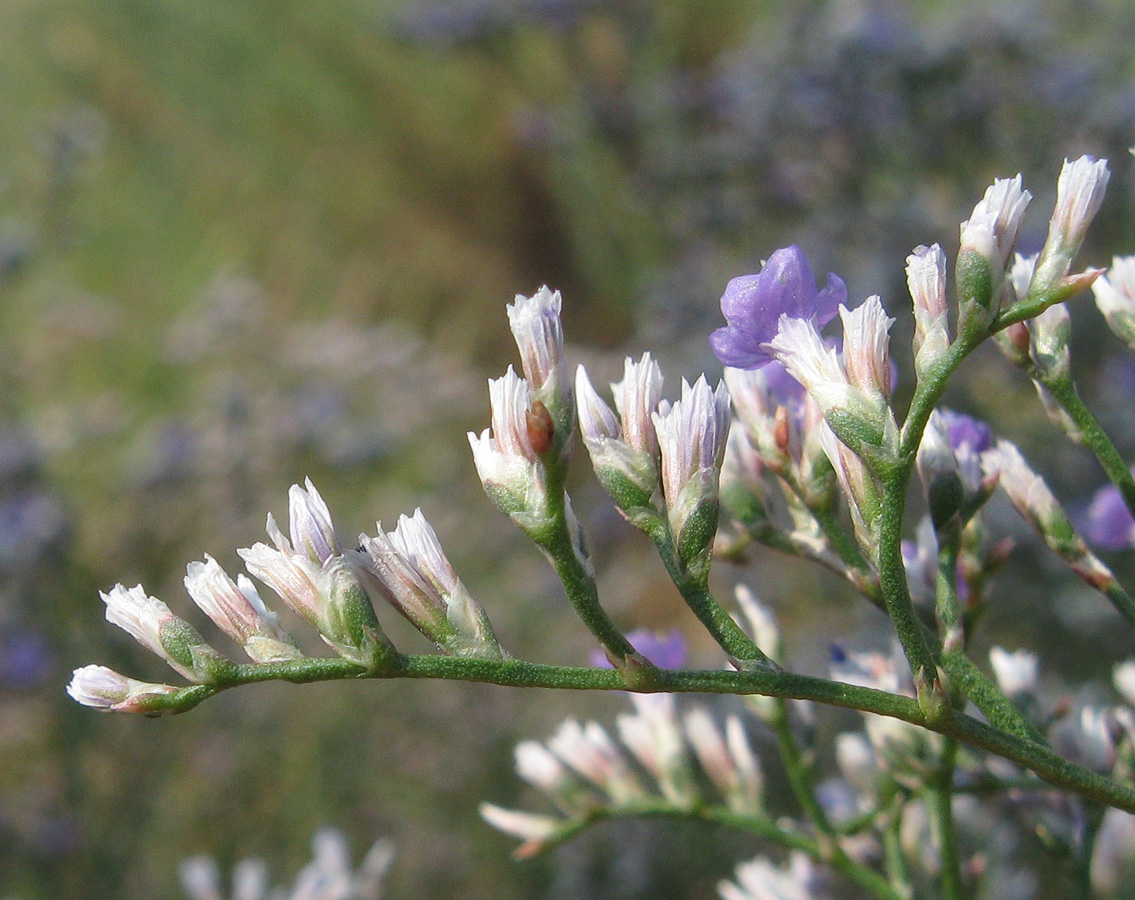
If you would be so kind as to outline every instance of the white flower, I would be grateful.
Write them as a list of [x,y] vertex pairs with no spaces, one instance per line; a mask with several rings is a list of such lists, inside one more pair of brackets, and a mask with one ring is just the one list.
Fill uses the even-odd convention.
[[961,244],[963,251],[968,248],[976,250],[994,262],[992,254],[996,253],[1000,263],[998,270],[1002,272],[1016,245],[1024,213],[1031,199],[1031,194],[1022,188],[1022,175],[1018,175],[1011,179],[996,179],[975,207],[969,219],[961,224]]
[[561,320],[561,293],[542,286],[531,298],[517,294],[507,309],[510,325],[520,353],[524,375],[536,398],[540,399],[552,412],[559,425],[563,419],[570,423],[572,415],[571,385],[563,362],[563,336]]
[[[163,601],[148,595],[140,585],[127,589],[118,583],[108,592],[99,592],[106,605],[106,619],[124,630],[150,651],[163,658],[170,666],[193,682],[202,682],[202,677],[194,671],[189,653],[192,646],[203,646],[204,642],[192,627],[173,613]],[[167,647],[172,638],[176,639],[177,657]]]
[[395,529],[387,534],[378,523],[376,537],[359,536],[362,553],[354,557],[372,585],[396,608],[437,644],[452,653],[461,654],[500,656],[500,650],[483,609],[474,600],[456,574],[441,546],[436,534],[418,508],[412,517],[401,516]]
[[301,654],[285,631],[279,626],[278,617],[267,609],[250,579],[241,574],[235,583],[215,560],[206,554],[205,562],[190,562],[184,582],[191,597],[201,610],[225,633],[240,644],[255,662],[270,662],[301,658]]
[[1038,659],[1036,655],[1026,650],[1006,651],[998,645],[991,648],[989,656],[996,680],[1001,691],[1010,697],[1021,694],[1032,694],[1036,692],[1038,681]]
[[67,693],[80,704],[107,711],[132,712],[147,712],[151,707],[148,701],[177,692],[178,688],[170,685],[141,682],[118,673],[104,666],[90,665],[74,670],[72,679],[67,688]]
[[946,257],[940,246],[935,244],[929,247],[923,246],[916,247],[908,257],[906,270],[908,286],[913,302],[915,329],[913,344],[916,370],[921,377],[945,354],[949,346],[948,308],[946,290]]

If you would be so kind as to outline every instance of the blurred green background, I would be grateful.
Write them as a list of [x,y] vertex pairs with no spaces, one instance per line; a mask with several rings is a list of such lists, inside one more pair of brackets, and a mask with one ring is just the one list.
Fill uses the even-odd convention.
[[[422,507],[511,653],[554,662],[584,662],[592,648],[542,561],[480,495],[463,432],[487,425],[486,380],[514,361],[503,305],[546,282],[563,290],[571,362],[587,361],[596,384],[619,377],[622,354],[653,350],[675,384],[716,366],[706,346],[724,284],[782,245],[801,243],[818,273],[840,272],[856,299],[878,292],[910,338],[902,261],[919,242],[956,249],[957,227],[992,178],[1021,172],[1036,198],[1021,246],[1039,248],[1061,159],[1087,152],[1113,159],[1113,185],[1084,257],[1095,265],[1135,248],[1130,145],[1135,139],[1135,17],[1125,0],[970,3],[512,0],[321,0],[6,0],[0,8],[0,898],[177,898],[176,861],[206,851],[223,863],[263,854],[279,881],[297,870],[318,824],[343,827],[359,852],[381,833],[399,844],[389,892],[395,897],[595,898],[704,897],[755,844],[745,838],[613,823],[540,861],[512,863],[510,842],[477,819],[477,802],[531,802],[512,773],[511,748],[520,737],[544,737],[567,712],[608,718],[623,702],[462,685],[384,683],[258,686],[224,694],[185,717],[155,721],[97,715],[62,693],[73,667],[97,661],[146,680],[168,680],[161,664],[103,622],[98,589],[139,582],[188,616],[183,565],[209,552],[235,572],[237,549],[262,538],[265,512],[284,515],[287,485],[312,476],[346,536]],[[586,479],[581,464],[577,500],[612,612],[622,625],[685,629],[697,664],[719,666],[647,550]],[[1088,459],[1041,436],[1032,390],[989,353],[966,370],[951,400],[1034,448],[1064,496],[1082,500],[1100,479]],[[822,669],[829,639],[879,625],[821,576],[760,555],[749,577],[784,613],[801,666]],[[1132,456],[1135,436],[1120,386],[1134,381],[1093,318],[1078,324],[1086,389]],[[1059,653],[1073,683],[1107,671],[1105,627],[1081,614]],[[994,631],[1022,625],[1010,599],[991,615]],[[1035,594],[1036,565],[1020,564],[1005,579]],[[384,615],[400,646],[425,650],[419,638]],[[1017,645],[1040,631],[1031,617]]]

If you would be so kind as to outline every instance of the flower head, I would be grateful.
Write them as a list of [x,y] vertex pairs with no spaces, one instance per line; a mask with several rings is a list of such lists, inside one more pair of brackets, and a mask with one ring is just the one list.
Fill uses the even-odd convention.
[[299,658],[301,654],[287,634],[279,625],[277,616],[267,609],[250,579],[241,574],[235,582],[211,556],[206,555],[205,562],[194,561],[188,564],[184,582],[187,590],[196,604],[225,633],[240,644],[255,662],[268,662]]
[[367,581],[424,634],[448,652],[460,655],[483,655],[499,657],[501,652],[485,613],[468,592],[447,558],[433,529],[418,508],[412,517],[401,516],[395,529],[387,534],[378,523],[376,537],[360,536],[361,553],[353,557]]
[[557,427],[557,433],[567,440],[574,414],[570,379],[563,361],[563,336],[561,320],[561,293],[542,286],[531,298],[519,294],[507,308],[509,320],[521,357],[523,372],[535,398],[543,403],[551,413]]
[[723,365],[739,368],[754,368],[767,364],[773,357],[764,347],[778,333],[781,316],[809,321],[821,327],[836,316],[840,304],[846,301],[847,293],[843,280],[830,273],[826,286],[817,291],[812,271],[802,250],[794,245],[774,252],[757,274],[738,277],[730,281],[721,300],[721,308],[728,325],[715,331],[710,338],[711,345]]

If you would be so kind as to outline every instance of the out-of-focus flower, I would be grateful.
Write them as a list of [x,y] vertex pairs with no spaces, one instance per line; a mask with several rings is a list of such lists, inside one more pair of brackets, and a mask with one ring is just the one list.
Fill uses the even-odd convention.
[[1027,697],[1036,693],[1038,682],[1038,657],[1029,651],[1019,650],[1010,652],[998,646],[990,648],[989,658],[998,686],[1005,695],[1011,698],[1023,695]]
[[771,609],[757,597],[756,593],[747,585],[736,585],[734,595],[743,617],[746,631],[761,650],[772,660],[778,663],[783,662],[783,646],[779,625]]
[[1112,332],[1131,347],[1135,348],[1135,255],[1123,257],[1117,256],[1113,258],[1111,267],[1093,283],[1092,288],[1097,306],[1104,317]]
[[1109,483],[1097,491],[1088,507],[1084,530],[1088,541],[1105,550],[1120,550],[1135,546],[1135,520],[1117,487]]
[[1008,440],[998,440],[994,449],[984,454],[983,461],[987,474],[997,476],[999,486],[1019,512],[1033,527],[1051,549],[1058,554],[1077,575],[1096,589],[1104,590],[1115,583],[1115,576],[1089,549],[1072,525],[1067,515],[1045,482],[1029,465],[1017,447]]
[[709,562],[705,558],[711,546],[717,528],[719,474],[724,454],[730,421],[730,401],[725,385],[720,382],[714,391],[702,376],[692,387],[683,380],[681,399],[670,405],[663,402],[653,417],[661,451],[663,491],[673,540],[681,561],[689,568],[707,568]]
[[[634,629],[627,634],[627,639],[640,654],[656,667],[668,669],[679,669],[684,665],[687,655],[686,642],[680,630],[674,629],[664,632],[656,632],[645,629]],[[601,668],[611,668],[612,664],[602,651],[596,651],[591,658],[592,665]]]
[[106,711],[146,713],[160,705],[161,698],[180,690],[170,685],[141,682],[118,673],[104,666],[89,665],[75,670],[67,691],[72,698],[81,704]]
[[631,694],[630,698],[635,708],[635,713],[619,715],[616,720],[619,736],[645,770],[655,779],[666,799],[680,808],[689,808],[696,802],[698,795],[675,707],[675,697],[671,694],[658,693],[654,694]]
[[917,466],[928,497],[930,510],[935,524],[939,528],[951,515],[960,514],[967,520],[984,503],[996,486],[997,476],[995,472],[987,473],[983,465],[983,455],[993,448],[993,437],[988,425],[970,417],[944,408],[932,412],[918,450]]
[[794,245],[772,253],[758,274],[739,277],[730,281],[721,300],[721,307],[728,325],[715,331],[710,338],[711,345],[723,365],[739,368],[754,368],[765,364],[773,358],[765,346],[779,333],[781,316],[809,321],[821,327],[836,316],[839,306],[847,300],[846,286],[835,274],[829,274],[826,286],[817,291],[812,271],[802,250]]
[[830,896],[811,859],[800,851],[793,851],[786,866],[781,867],[762,857],[737,866],[735,874],[736,882],[722,881],[717,887],[722,900],[822,900]]
[[564,824],[564,820],[549,816],[530,813],[524,811],[504,808],[488,802],[482,802],[479,807],[480,814],[490,825],[507,834],[520,839],[524,842],[513,854],[518,858],[526,858],[540,852],[549,840]]
[[1117,809],[1111,808],[1105,811],[1102,823],[1095,837],[1090,866],[1090,879],[1094,897],[1104,900],[1124,900],[1130,896],[1131,887],[1135,880],[1135,816]]
[[724,735],[714,717],[704,707],[696,707],[684,715],[683,723],[686,736],[700,765],[732,810],[740,814],[753,813],[760,810],[763,787],[763,775],[759,761],[751,745],[740,718],[731,715],[726,719]]
[[224,632],[242,646],[251,659],[256,662],[272,662],[301,658],[301,654],[290,637],[279,625],[277,616],[266,608],[254,585],[246,576],[240,575],[235,583],[214,558],[206,555],[204,563],[196,561],[189,563],[184,581],[187,591],[200,609]]
[[[347,840],[341,832],[330,828],[318,830],[313,838],[313,860],[299,872],[291,888],[270,889],[266,866],[261,859],[244,859],[233,868],[231,900],[382,900],[383,882],[394,857],[394,845],[390,839],[380,839],[372,846],[357,869],[352,868]],[[215,861],[209,856],[196,856],[183,860],[180,867],[181,884],[191,900],[223,900],[220,871]]]
[[1129,705],[1135,707],[1135,660],[1128,660],[1115,666],[1113,673],[1113,683]]
[[573,718],[563,722],[546,744],[568,766],[602,790],[617,806],[645,797],[646,792],[622,751],[605,730],[596,721],[581,725]]
[[418,508],[412,517],[401,516],[395,529],[387,534],[378,523],[376,536],[359,535],[361,553],[352,556],[365,582],[386,599],[424,634],[446,651],[458,655],[500,657],[502,653],[483,608],[475,601],[456,574],[442,548],[435,532]]

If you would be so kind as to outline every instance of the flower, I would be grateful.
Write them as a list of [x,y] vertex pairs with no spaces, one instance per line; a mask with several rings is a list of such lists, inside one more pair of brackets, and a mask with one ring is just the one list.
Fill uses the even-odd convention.
[[150,651],[160,656],[172,667],[191,681],[200,683],[209,680],[207,671],[210,663],[222,661],[222,657],[205,643],[203,639],[190,624],[174,614],[164,602],[146,594],[141,584],[129,589],[118,583],[108,592],[99,592],[106,605],[106,619],[124,630]]
[[730,398],[723,382],[712,390],[702,375],[693,387],[683,380],[681,399],[672,404],[661,404],[653,419],[661,450],[663,491],[674,544],[683,563],[689,566],[704,557],[712,543],[717,524],[719,474],[725,450],[730,421]]
[[257,662],[272,662],[300,658],[302,655],[288,635],[279,625],[277,616],[266,608],[251,580],[241,574],[235,583],[215,559],[207,555],[204,562],[195,561],[188,564],[184,582],[187,590],[196,604],[223,631],[242,646],[251,659]]
[[275,546],[259,542],[249,548],[237,550],[251,574],[273,589],[294,611],[320,632],[323,640],[344,658],[366,667],[375,665],[393,650],[376,618],[373,607],[350,561],[344,554],[333,529],[327,508],[311,482],[306,481],[306,491],[295,484],[289,492],[289,514],[292,541],[283,535],[270,513],[267,518],[267,531]]
[[1104,317],[1110,329],[1122,340],[1130,346],[1135,346],[1135,255],[1123,257],[1114,257],[1110,269],[1093,283],[1092,288],[1097,306]]
[[[638,652],[657,668],[678,669],[683,666],[687,653],[686,643],[679,629],[672,629],[666,632],[654,632],[644,629],[635,629],[627,634],[627,638]],[[601,668],[613,668],[612,664],[602,651],[596,651],[591,658],[592,665]]]
[[572,404],[571,383],[562,359],[563,341],[560,292],[543,286],[531,297],[517,295],[507,309],[511,329],[521,356],[523,372],[535,398],[545,404],[566,440],[574,413]]
[[774,358],[764,347],[779,332],[781,316],[809,321],[821,327],[835,317],[839,307],[847,298],[846,286],[838,276],[829,274],[826,286],[817,291],[812,271],[802,250],[796,245],[772,253],[759,273],[735,278],[730,281],[721,299],[721,308],[728,325],[713,332],[709,342],[723,365],[739,368],[755,368],[766,364]]
[[523,530],[540,529],[548,524],[546,474],[540,455],[551,445],[553,426],[547,408],[533,398],[528,382],[518,376],[510,365],[503,377],[489,380],[491,426],[479,435],[469,432],[468,436],[478,474],[486,493],[497,507],[511,517]]
[[949,344],[948,307],[946,295],[946,258],[939,244],[928,247],[921,245],[915,248],[907,258],[906,272],[909,291],[912,297],[915,322],[915,332],[913,343],[916,371],[921,377],[946,354]]
[[74,670],[72,679],[67,688],[67,693],[80,704],[106,711],[147,713],[159,707],[161,698],[176,692],[180,689],[171,685],[141,682],[123,675],[104,666],[89,665]]
[[1038,683],[1038,659],[1036,655],[1026,650],[1008,651],[997,645],[990,649],[989,658],[998,686],[1005,695],[1012,698],[1022,695],[1031,695],[1036,692]]
[[1088,540],[1100,548],[1108,550],[1120,550],[1135,546],[1135,520],[1117,487],[1109,484],[1096,491],[1087,511],[1087,519],[1084,531]]
[[502,656],[486,615],[461,582],[446,556],[434,531],[418,508],[412,517],[401,516],[395,529],[387,534],[378,522],[376,538],[360,535],[360,553],[352,556],[364,578],[424,634],[448,652],[458,655]]

